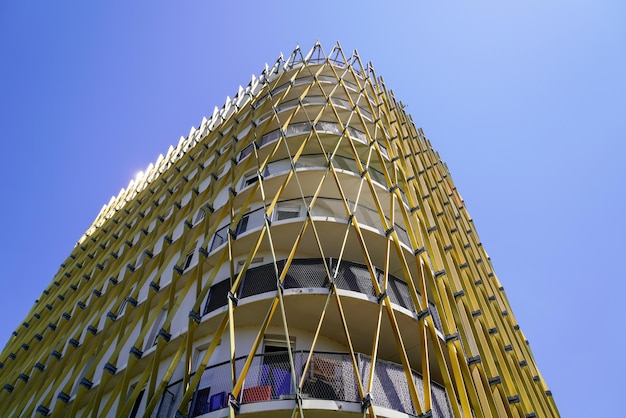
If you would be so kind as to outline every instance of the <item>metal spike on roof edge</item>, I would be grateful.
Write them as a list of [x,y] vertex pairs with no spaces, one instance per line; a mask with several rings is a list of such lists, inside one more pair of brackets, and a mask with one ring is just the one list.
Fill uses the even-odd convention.
[[347,64],[343,55],[343,51],[338,42],[333,48],[333,49],[328,57],[329,60],[335,62],[342,62],[345,64]]
[[[288,58],[284,61],[283,65],[283,69],[288,69],[286,68],[292,67],[299,62],[304,62],[307,60],[302,56],[302,52],[299,45],[297,45]],[[300,60],[297,59],[298,55],[300,56]]]
[[[185,149],[192,141],[192,134],[200,132],[205,135],[204,129],[211,131],[224,120],[232,105],[239,109],[238,104],[243,102],[243,93],[252,95],[264,84],[268,83],[273,75],[279,74],[281,66],[295,63],[297,52],[302,58],[303,62],[307,62],[316,51],[325,59],[330,59],[334,56],[334,62],[342,62],[347,66],[353,64],[347,62],[339,41],[334,45],[330,55],[324,54],[321,41],[317,40],[305,58],[298,44],[286,62],[282,51],[271,68],[265,62],[265,68],[258,76],[252,74],[250,82],[245,90],[240,86],[237,94],[232,100],[227,96],[225,105],[220,109],[215,105],[212,115],[208,120],[205,116],[197,129],[192,126],[188,138],[181,137],[176,147],[170,146],[166,155],[160,154],[154,166],[152,166],[153,170],[161,173],[178,160],[189,149]],[[122,199],[124,194],[131,193],[130,189],[142,182],[131,179],[128,189],[122,188],[117,197],[113,196],[105,207],[110,207]],[[142,179],[148,181],[152,177],[146,173]],[[368,69],[373,73],[373,66],[368,61]],[[351,58],[358,57],[358,53],[355,49]],[[384,87],[384,82],[381,77],[380,81]],[[139,190],[132,190],[135,195]],[[221,118],[217,118],[218,114]]]
[[272,67],[270,71],[267,75],[269,77],[274,74],[277,74],[279,69],[281,65],[284,61],[284,58],[282,53],[281,52],[278,58]]
[[312,47],[304,58],[304,62],[309,62],[311,59],[316,50],[318,51],[321,56],[325,59],[326,57],[320,44],[318,40],[316,42],[313,47]]

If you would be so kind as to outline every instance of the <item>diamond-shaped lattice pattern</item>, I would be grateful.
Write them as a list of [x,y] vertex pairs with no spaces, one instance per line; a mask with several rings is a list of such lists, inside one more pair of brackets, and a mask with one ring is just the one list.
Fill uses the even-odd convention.
[[229,415],[263,409],[277,416],[304,416],[319,405],[334,415],[357,409],[370,416],[400,413],[438,417],[467,416],[558,416],[557,408],[541,376],[463,202],[446,167],[423,134],[370,64],[364,65],[356,52],[347,56],[338,44],[327,56],[318,42],[306,55],[299,47],[288,56],[279,58],[174,147],[102,209],[0,355],[0,401],[3,416],[30,416],[36,413],[58,416],[199,416],[227,408]]

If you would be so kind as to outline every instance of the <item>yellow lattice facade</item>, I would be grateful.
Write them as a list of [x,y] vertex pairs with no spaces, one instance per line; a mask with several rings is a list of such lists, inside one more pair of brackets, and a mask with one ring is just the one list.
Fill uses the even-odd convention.
[[356,53],[346,56],[337,44],[327,56],[318,43],[307,54],[298,48],[287,58],[279,58],[185,138],[105,206],[12,337],[0,357],[0,416],[235,416],[325,416],[330,413],[360,416],[509,417],[553,417],[559,414],[459,194],[444,163],[370,65],[363,65]]

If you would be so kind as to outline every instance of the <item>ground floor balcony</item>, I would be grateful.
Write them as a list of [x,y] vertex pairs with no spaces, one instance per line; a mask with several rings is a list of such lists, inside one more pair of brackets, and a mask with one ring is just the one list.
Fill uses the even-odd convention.
[[[181,409],[190,417],[216,418],[228,415],[228,403],[234,404],[240,415],[268,416],[290,416],[300,403],[306,416],[326,416],[330,412],[361,415],[369,402],[373,405],[376,415],[390,417],[417,416],[416,408],[411,397],[406,374],[401,364],[378,360],[374,364],[374,372],[371,389],[364,397],[359,393],[356,375],[350,355],[345,353],[317,352],[311,355],[306,351],[293,352],[293,373],[288,351],[255,355],[247,374],[242,391],[236,399],[230,393],[232,385],[231,362],[226,362],[206,368],[190,404]],[[174,417],[183,395],[183,381],[169,385],[162,398],[156,417]],[[445,388],[431,381],[432,417],[453,417]],[[371,357],[360,353],[356,355],[357,368],[363,387],[367,391],[372,363]],[[411,375],[422,405],[424,388],[422,376],[413,370]],[[242,357],[235,360],[235,373],[242,373],[246,358]]]

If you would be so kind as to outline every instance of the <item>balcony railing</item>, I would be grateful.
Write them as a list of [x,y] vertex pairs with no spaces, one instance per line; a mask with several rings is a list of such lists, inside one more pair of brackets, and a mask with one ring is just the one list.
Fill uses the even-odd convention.
[[[366,266],[344,260],[340,264],[334,259],[325,259],[314,258],[310,259],[296,259],[292,261],[283,283],[283,289],[312,288],[329,288],[330,283],[327,277],[324,262],[326,262],[331,272],[336,273],[334,283],[338,289],[354,291],[370,296],[376,296],[369,272]],[[272,263],[251,268],[246,272],[241,286],[236,296],[240,299],[277,290],[276,274]],[[414,313],[418,311],[414,305],[410,294],[408,284],[392,275],[388,275],[386,291],[391,302],[404,308]],[[224,280],[213,285],[210,290],[203,314],[205,315],[227,304],[230,281]],[[443,332],[442,324],[436,306],[429,301],[429,310],[437,330]],[[378,283],[382,286],[384,277],[383,271],[376,269]],[[284,259],[277,262],[279,274],[283,271],[285,263]]]
[[[298,218],[302,219],[306,216],[305,205],[310,207],[311,197],[302,198],[279,201],[272,215],[271,221],[278,221]],[[311,210],[311,215],[347,221],[349,217],[346,212],[343,202],[337,198],[319,197],[316,204]],[[348,199],[348,204],[353,210],[353,214],[361,224],[376,229],[381,235],[385,235],[385,229],[376,210],[357,203]],[[234,239],[245,232],[264,225],[265,219],[264,207],[243,214],[234,232]],[[230,225],[226,224],[217,230],[208,250],[210,254],[227,241]],[[408,234],[405,228],[397,224],[392,224],[398,235],[400,242],[409,247],[411,246]],[[284,208],[288,208],[293,215],[287,218],[285,214]],[[391,224],[390,218],[386,217],[387,225]]]
[[[295,164],[296,171],[313,169],[324,170],[328,170],[328,163],[326,157],[322,154],[310,154],[306,155],[302,155]],[[264,179],[279,175],[288,173],[292,168],[290,158],[273,161],[267,164],[262,174]],[[356,176],[361,176],[361,172],[353,158],[346,157],[339,155],[335,155],[332,160],[335,168],[344,172],[348,172],[352,173]],[[383,173],[370,166],[367,169],[373,181],[384,188],[388,187]],[[237,190],[239,191],[255,183],[258,179],[257,174],[255,173],[244,176]],[[404,191],[400,189],[403,201],[408,206],[408,200]],[[368,165],[360,163],[364,166]]]
[[[240,405],[277,400],[296,400],[298,395],[304,400],[309,399],[328,400],[361,403],[350,354],[342,353],[315,352],[308,367],[305,371],[306,361],[309,355],[309,351],[298,351],[293,353],[295,372],[295,382],[292,374],[287,351],[255,356],[247,373],[244,385],[236,402]],[[383,360],[376,360],[372,389],[370,393],[371,401],[374,406],[388,409],[416,416],[416,409],[411,398],[406,375],[401,365]],[[227,407],[231,388],[231,362],[224,362],[205,369],[187,412],[189,417],[197,417]],[[182,397],[183,382],[177,382],[167,388],[162,398],[157,417],[162,418],[174,416],[178,403]],[[431,381],[432,414],[436,418],[452,417],[449,401],[445,388]],[[356,354],[357,364],[363,387],[366,389],[372,363],[371,357],[364,354]],[[412,377],[423,407],[423,380],[421,375],[413,370]],[[246,357],[240,357],[235,360],[235,373],[241,373]],[[299,391],[297,387],[304,374],[304,381]]]
[[[342,136],[344,133],[340,125],[336,122],[324,121],[320,121],[313,125],[309,122],[300,122],[292,123],[283,131],[279,128],[265,134],[258,140],[258,149],[270,143],[277,141],[281,136],[281,132],[287,138],[310,133],[314,129],[319,134],[328,134]],[[365,144],[369,144],[368,139],[365,133],[357,129],[348,126],[345,130],[352,139]],[[239,162],[251,154],[252,148],[252,144],[242,150],[239,156]],[[382,154],[386,158],[390,158],[387,149],[381,141],[377,141]],[[262,123],[261,119],[257,124]]]

